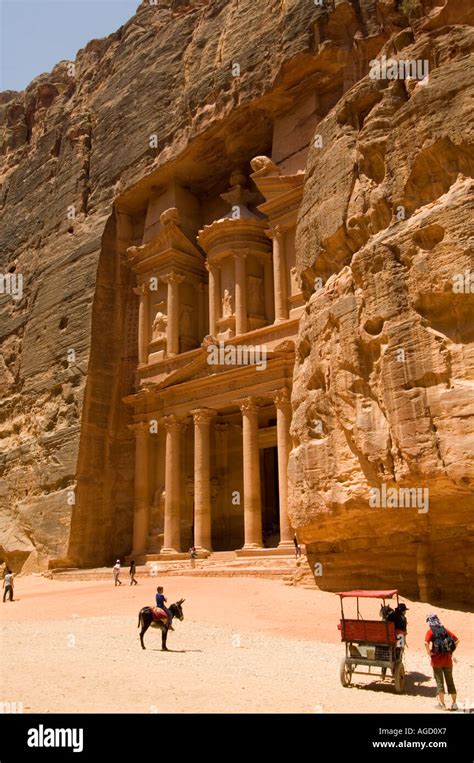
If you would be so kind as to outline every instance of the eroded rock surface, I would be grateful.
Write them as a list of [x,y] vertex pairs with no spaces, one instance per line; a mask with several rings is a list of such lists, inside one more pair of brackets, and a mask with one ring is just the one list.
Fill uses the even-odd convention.
[[[310,563],[322,563],[321,588],[400,586],[405,592],[425,599],[446,596],[467,601],[472,597],[474,441],[474,274],[472,102],[474,66],[472,29],[457,16],[459,26],[443,27],[448,10],[437,8],[428,22],[418,24],[414,38],[394,36],[382,52],[403,59],[429,58],[430,71],[428,84],[365,79],[348,92],[315,131],[323,136],[323,148],[310,151],[297,243],[298,263],[307,286],[308,306],[300,327],[292,402],[294,409],[292,429],[295,445],[290,461],[291,517],[307,545]],[[371,506],[371,489],[385,487],[427,489],[430,504],[399,508]]]
[[[453,275],[473,268],[469,223],[472,214],[472,36],[473,10],[453,0],[427,0],[407,19],[396,0],[336,0],[324,9],[307,0],[257,3],[252,0],[163,0],[153,7],[144,1],[133,18],[107,39],[91,41],[77,56],[73,70],[66,61],[34,80],[24,92],[0,94],[2,239],[0,273],[23,274],[23,297],[0,296],[0,509],[0,559],[26,571],[71,564],[104,564],[130,551],[133,513],[134,442],[123,397],[134,391],[137,360],[137,309],[131,272],[125,265],[125,248],[142,243],[147,201],[157,186],[175,176],[205,197],[237,168],[248,169],[250,158],[268,154],[277,115],[279,147],[272,158],[291,175],[291,160],[284,149],[321,135],[322,147],[310,146],[297,243],[297,262],[308,302],[301,324],[293,393],[293,452],[290,459],[290,514],[313,562],[323,563],[322,587],[387,584],[422,597],[435,592],[465,599],[469,591],[470,515],[472,504],[472,292],[453,293]],[[380,484],[429,487],[429,512],[368,509],[368,490]],[[370,59],[380,55],[429,59],[429,83],[371,80],[367,75]],[[123,223],[129,211],[134,225]]]

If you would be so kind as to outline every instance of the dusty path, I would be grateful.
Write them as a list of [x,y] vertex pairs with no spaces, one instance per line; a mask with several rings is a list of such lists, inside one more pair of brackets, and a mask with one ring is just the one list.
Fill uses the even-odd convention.
[[2,689],[0,701],[22,702],[26,712],[382,712],[435,712],[433,675],[421,645],[425,631],[424,616],[434,609],[463,642],[458,653],[455,674],[460,700],[474,702],[474,656],[472,615],[407,601],[410,610],[409,646],[405,662],[410,675],[406,695],[394,695],[391,685],[360,676],[357,687],[345,689],[339,684],[339,665],[343,650],[338,638],[339,599],[335,595],[313,590],[285,587],[281,582],[246,578],[166,578],[164,585],[169,602],[185,596],[185,620],[170,634],[168,654],[160,651],[160,633],[150,629],[146,636],[147,651],[140,650],[136,616],[141,606],[152,602],[157,578],[141,579],[139,586],[116,588],[109,582],[59,582],[33,576],[16,580],[17,603],[2,605]]

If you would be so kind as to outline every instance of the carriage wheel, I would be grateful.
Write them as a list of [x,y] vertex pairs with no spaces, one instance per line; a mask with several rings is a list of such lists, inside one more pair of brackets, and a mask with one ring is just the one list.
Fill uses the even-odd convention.
[[342,686],[347,687],[351,684],[352,676],[352,671],[351,667],[347,663],[344,657],[340,666],[340,679]]
[[403,663],[401,661],[394,666],[393,674],[395,689],[396,693],[403,693],[404,689],[405,679],[405,671]]

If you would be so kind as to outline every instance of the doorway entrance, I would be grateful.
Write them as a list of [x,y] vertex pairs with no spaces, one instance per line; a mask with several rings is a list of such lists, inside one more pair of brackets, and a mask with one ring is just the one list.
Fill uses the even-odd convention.
[[267,548],[274,548],[278,546],[280,540],[279,509],[278,468],[278,451],[277,446],[266,448],[260,450],[261,501],[262,511],[262,525],[263,545]]

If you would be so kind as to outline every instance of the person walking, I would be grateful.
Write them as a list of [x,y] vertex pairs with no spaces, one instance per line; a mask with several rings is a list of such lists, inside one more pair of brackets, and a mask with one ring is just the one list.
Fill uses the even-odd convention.
[[301,548],[298,542],[297,534],[295,532],[293,540],[295,548],[295,558],[301,557]]
[[4,589],[3,602],[5,602],[8,595],[10,601],[13,601],[13,591],[14,587],[13,580],[13,574],[9,568],[7,568],[4,577],[3,585]]
[[130,565],[129,576],[130,574],[130,585],[137,585],[137,582],[135,578],[136,569],[136,565],[134,560],[131,560]]
[[445,704],[445,690],[444,683],[446,683],[446,688],[451,697],[452,702],[450,710],[455,711],[459,708],[456,701],[457,693],[453,678],[453,661],[452,654],[460,642],[457,636],[444,627],[440,621],[437,615],[433,613],[426,618],[429,628],[425,637],[425,649],[430,658],[437,686],[437,691],[438,709],[448,710]]
[[189,550],[190,560],[191,564],[191,568],[194,569],[195,567],[195,561],[197,557],[197,553],[196,549],[193,545]]
[[113,568],[113,571],[115,586],[119,585],[123,585],[119,578],[120,572],[121,570],[120,559],[117,559],[115,564]]

